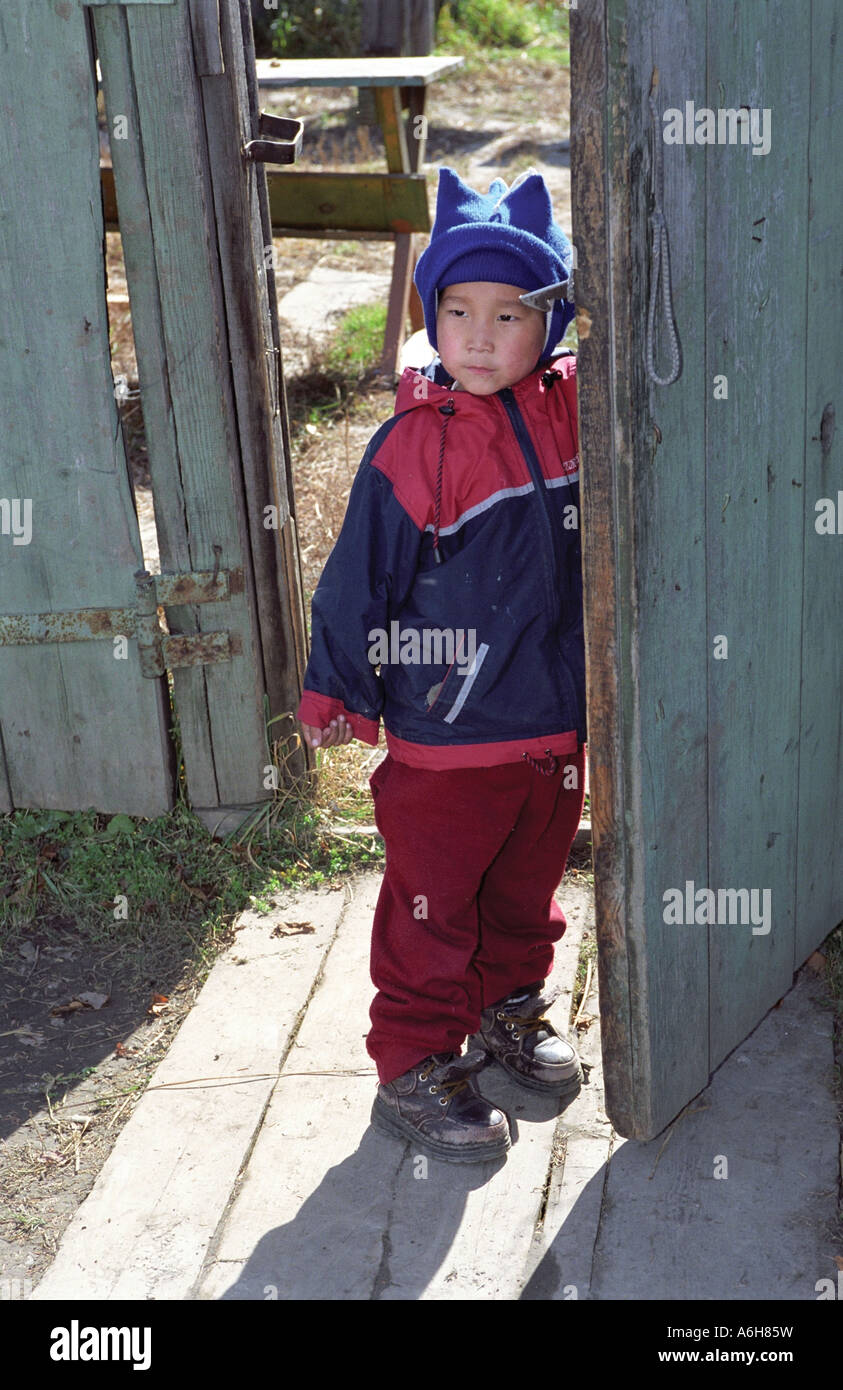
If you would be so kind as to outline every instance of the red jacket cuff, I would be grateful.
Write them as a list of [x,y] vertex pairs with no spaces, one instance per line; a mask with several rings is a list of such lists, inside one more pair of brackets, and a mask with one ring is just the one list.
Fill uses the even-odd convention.
[[331,720],[342,714],[351,726],[353,737],[377,747],[379,735],[379,720],[372,720],[347,709],[341,700],[311,691],[304,691],[297,712],[298,721],[323,729],[328,726]]

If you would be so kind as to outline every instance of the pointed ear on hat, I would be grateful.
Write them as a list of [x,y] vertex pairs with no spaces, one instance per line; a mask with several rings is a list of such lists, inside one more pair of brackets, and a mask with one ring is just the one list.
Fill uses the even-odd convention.
[[509,224],[542,239],[547,237],[553,224],[553,214],[549,191],[543,177],[534,170],[523,176],[514,183],[500,200],[495,211],[503,216]]
[[483,220],[483,200],[479,194],[464,183],[455,170],[447,166],[442,166],[439,171],[436,212],[431,238],[442,235],[451,228]]

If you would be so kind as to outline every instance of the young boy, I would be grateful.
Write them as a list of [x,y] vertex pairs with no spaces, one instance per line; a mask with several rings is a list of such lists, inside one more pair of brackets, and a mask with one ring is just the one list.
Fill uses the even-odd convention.
[[[582,1081],[578,1058],[543,1015],[556,993],[543,988],[566,920],[553,899],[582,813],[586,729],[574,355],[552,356],[575,309],[560,297],[574,257],[571,244],[555,222],[545,181],[531,169],[508,189],[500,178],[481,196],[447,167],[440,170],[435,224],[415,273],[430,342],[440,355],[423,374],[409,369],[401,376],[394,415],[372,438],[352,487],[345,522],[313,597],[311,653],[298,715],[310,745],[328,747],[356,738],[375,746],[383,717],[388,752],[370,779],[377,825],[385,840],[386,866],[373,927],[371,971],[376,990],[367,1044],[380,1078],[372,1115],[375,1127],[422,1145],[438,1157],[463,1163],[497,1158],[511,1146],[506,1116],[478,1093],[475,1074],[491,1056],[518,1082],[541,1094],[565,1095]],[[539,290],[548,291],[546,311],[521,300]]]

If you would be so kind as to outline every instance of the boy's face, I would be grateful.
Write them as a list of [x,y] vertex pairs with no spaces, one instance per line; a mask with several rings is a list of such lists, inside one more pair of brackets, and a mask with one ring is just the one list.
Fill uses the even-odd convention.
[[481,281],[451,285],[440,292],[437,316],[437,338],[439,355],[446,370],[464,390],[477,395],[490,395],[518,382],[534,368],[544,345],[546,330],[545,314],[523,305],[518,296],[527,291],[516,286]]

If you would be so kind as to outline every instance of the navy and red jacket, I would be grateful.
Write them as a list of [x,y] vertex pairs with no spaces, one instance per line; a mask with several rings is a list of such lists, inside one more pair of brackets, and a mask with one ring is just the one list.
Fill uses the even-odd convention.
[[[487,765],[575,752],[586,739],[576,380],[576,356],[562,355],[512,386],[484,398],[455,388],[438,359],[424,373],[407,368],[398,385],[394,416],[373,435],[353,483],[343,525],[312,600],[311,650],[297,717],[321,729],[340,713],[347,717],[357,738],[375,746],[383,718],[388,750],[397,760],[432,770]],[[452,634],[450,649],[441,634]]]

